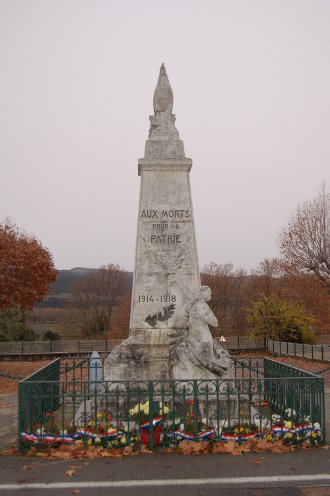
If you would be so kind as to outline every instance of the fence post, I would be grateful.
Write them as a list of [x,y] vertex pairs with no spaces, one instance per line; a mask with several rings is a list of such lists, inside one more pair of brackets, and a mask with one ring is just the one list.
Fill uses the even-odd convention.
[[80,354],[80,342],[78,339],[78,354]]
[[322,361],[324,361],[324,354],[323,345],[321,345],[321,353]]
[[240,338],[241,337],[237,336],[237,346],[239,350],[240,348]]
[[285,354],[289,355],[288,346],[289,342],[287,340],[287,353]]
[[311,345],[312,349],[312,359],[314,359],[314,345],[313,344]]
[[280,357],[281,355],[281,343],[282,343],[280,340],[279,345],[280,345],[279,347]]
[[148,389],[149,403],[149,449],[153,449],[154,445],[154,438],[153,417],[154,404],[153,397],[153,382],[149,381]]
[[108,341],[106,338],[105,343],[106,353],[108,350]]
[[304,359],[305,352],[304,354],[305,348],[304,347],[304,343],[302,343],[302,347],[303,357]]
[[274,354],[274,340],[272,340],[272,351]]
[[21,343],[21,352],[23,355],[24,351],[24,340],[22,340]]
[[[22,438],[21,433],[24,427],[26,429],[25,422],[23,426],[22,418],[23,414],[22,409],[22,400],[23,388],[22,384],[18,383],[18,450],[21,451],[22,449]],[[30,400],[31,402],[31,397]]]
[[296,356],[296,343],[294,343],[294,356]]

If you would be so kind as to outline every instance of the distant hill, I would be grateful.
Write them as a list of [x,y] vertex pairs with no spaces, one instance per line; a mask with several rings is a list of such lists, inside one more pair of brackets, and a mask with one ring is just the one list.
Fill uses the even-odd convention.
[[79,279],[84,279],[88,274],[99,271],[97,268],[88,268],[76,267],[69,270],[59,270],[57,280],[51,284],[51,291],[49,295],[47,295],[46,299],[50,297],[64,293],[69,293],[68,286],[73,282]]
[[[42,302],[36,305],[36,307],[62,307],[65,303],[65,301],[70,299],[70,293],[69,288],[71,283],[80,279],[83,279],[90,274],[99,270],[98,268],[92,268],[76,267],[69,270],[59,270],[58,273],[57,280],[51,284],[51,290],[45,297]],[[127,290],[129,291],[131,289],[133,277],[133,272],[128,272]]]

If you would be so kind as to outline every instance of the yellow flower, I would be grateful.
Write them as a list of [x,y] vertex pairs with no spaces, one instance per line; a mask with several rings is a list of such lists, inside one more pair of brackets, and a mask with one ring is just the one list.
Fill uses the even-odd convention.
[[128,428],[127,426],[124,428],[124,432],[128,433]]
[[169,412],[169,408],[166,406],[164,406],[164,414],[168,414]]
[[149,406],[145,406],[143,410],[143,411],[147,416],[149,413]]
[[126,444],[127,441],[125,436],[121,436],[120,439],[120,440],[122,444]]
[[293,434],[291,433],[286,433],[284,437],[287,438],[292,438],[293,436]]
[[129,410],[129,413],[132,417],[135,413],[135,410],[136,409],[132,408]]
[[94,421],[90,421],[89,424],[89,426],[94,427],[95,426],[95,422]]
[[101,417],[103,417],[101,413],[98,413],[97,415],[97,419],[99,419],[99,420],[103,418]]
[[138,441],[138,436],[135,436],[135,441]]
[[268,434],[267,436],[267,440],[271,441],[272,439],[272,434]]
[[239,431],[238,428],[235,428],[234,431],[234,433],[238,434]]
[[312,434],[313,439],[314,438],[318,437],[317,436],[317,435],[314,431]]
[[100,437],[96,437],[95,439],[95,443],[97,444],[101,443],[101,438]]
[[292,428],[292,422],[290,421],[285,421],[285,428],[290,429]]
[[244,432],[244,427],[241,427],[240,430],[240,432]]
[[90,446],[92,444],[92,440],[90,437],[87,442],[88,445]]

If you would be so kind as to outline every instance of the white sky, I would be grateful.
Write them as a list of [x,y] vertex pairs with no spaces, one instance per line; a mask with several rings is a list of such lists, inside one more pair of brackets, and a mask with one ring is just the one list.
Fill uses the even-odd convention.
[[149,127],[148,116],[153,113],[152,100],[160,66],[164,61],[174,94],[174,111],[177,117],[176,125],[185,144],[186,155],[194,160],[191,179],[200,267],[212,260],[221,263],[231,262],[250,270],[266,257],[277,256],[277,235],[298,204],[316,195],[323,180],[329,183],[330,157],[330,0],[259,0],[0,0],[0,222],[7,216],[21,228],[36,235],[53,254],[57,268],[94,267],[113,262],[133,271],[140,178],[137,174],[137,159],[143,155]]

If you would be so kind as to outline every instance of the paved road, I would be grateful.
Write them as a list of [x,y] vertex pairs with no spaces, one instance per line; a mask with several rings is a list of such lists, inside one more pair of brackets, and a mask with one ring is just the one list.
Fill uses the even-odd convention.
[[[185,494],[202,496],[251,494],[260,496],[267,495],[299,495],[308,494],[317,496],[330,495],[330,458],[328,450],[321,448],[312,450],[297,450],[293,452],[281,454],[271,453],[251,453],[240,456],[234,456],[225,454],[193,456],[159,453],[119,459],[77,460],[43,460],[19,456],[0,458],[0,495],[25,493],[38,495],[51,494],[64,496],[71,494],[73,490],[79,489],[81,496],[86,494],[129,496],[170,495]],[[323,487],[323,493],[304,493],[302,487],[319,486]],[[74,471],[71,477],[65,474],[70,469]]]

